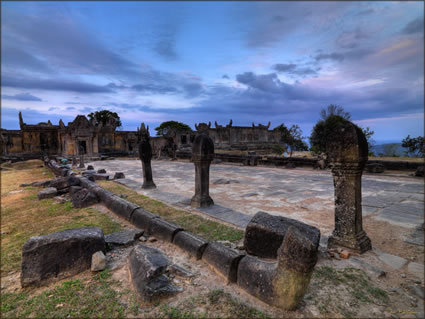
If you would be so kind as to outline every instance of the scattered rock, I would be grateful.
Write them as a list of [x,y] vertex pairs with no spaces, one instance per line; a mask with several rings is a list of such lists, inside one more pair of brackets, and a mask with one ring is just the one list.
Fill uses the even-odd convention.
[[55,202],[60,203],[58,204],[63,204],[67,201],[66,198],[65,198],[62,196],[57,196],[53,198]]
[[125,178],[125,176],[123,172],[116,172],[114,175],[113,179],[121,179]]
[[142,242],[146,242],[147,240],[148,239],[144,236],[142,236],[138,239]]
[[37,196],[39,200],[51,198],[55,197],[57,194],[57,189],[53,187],[49,187],[45,189],[40,191],[37,195]]
[[100,228],[94,227],[82,228],[67,230],[46,235],[32,237],[24,244],[22,254],[21,283],[22,287],[43,285],[51,279],[58,280],[73,275],[90,268],[91,266],[92,255],[96,252],[105,250],[104,234]]
[[424,289],[424,287],[419,285],[412,285],[408,286],[409,291],[414,295],[418,297],[422,300],[425,298]]
[[102,174],[106,174],[106,170],[104,169],[100,169],[96,171],[98,172],[96,173]]
[[106,267],[106,258],[103,252],[102,251],[98,251],[92,255],[91,266],[91,271],[97,272],[95,271],[101,271],[105,269]]
[[159,250],[141,245],[137,245],[131,252],[129,257],[129,261],[131,277],[132,282],[140,298],[144,301],[153,302],[161,298],[171,296],[180,291],[182,291],[182,289],[171,284],[169,278],[163,274],[170,264],[171,264],[167,257]]
[[105,241],[109,246],[113,248],[115,246],[128,246],[133,244],[139,237],[143,235],[144,231],[145,230],[137,229],[132,229],[130,230],[125,230],[113,233],[105,236]]

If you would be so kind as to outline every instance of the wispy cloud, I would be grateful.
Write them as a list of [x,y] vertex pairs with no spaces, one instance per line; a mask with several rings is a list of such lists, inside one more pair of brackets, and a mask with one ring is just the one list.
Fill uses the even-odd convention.
[[42,101],[42,99],[28,93],[19,93],[21,94],[9,95],[2,95],[2,99],[12,100],[23,101]]

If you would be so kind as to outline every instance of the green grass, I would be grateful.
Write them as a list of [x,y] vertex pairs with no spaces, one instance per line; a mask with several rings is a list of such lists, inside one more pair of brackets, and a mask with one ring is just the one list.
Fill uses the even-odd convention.
[[227,240],[232,242],[236,242],[242,239],[245,233],[242,230],[207,219],[197,215],[191,214],[182,210],[178,210],[163,203],[140,194],[133,190],[124,186],[112,182],[104,181],[99,181],[98,184],[110,191],[118,195],[127,195],[126,200],[130,201],[139,205],[145,209],[164,218],[168,221],[178,224],[186,230],[202,237],[208,240]]
[[24,291],[19,293],[2,293],[1,313],[2,317],[15,318],[29,317],[46,318],[60,317],[61,318],[71,317],[88,318],[108,318],[112,317],[117,318],[125,318],[128,310],[125,304],[119,302],[119,297],[124,294],[128,294],[129,290],[119,293],[110,287],[119,284],[111,278],[110,271],[106,270],[95,275],[91,279],[83,281],[81,279],[65,281],[60,284],[37,295],[30,296],[28,292]]

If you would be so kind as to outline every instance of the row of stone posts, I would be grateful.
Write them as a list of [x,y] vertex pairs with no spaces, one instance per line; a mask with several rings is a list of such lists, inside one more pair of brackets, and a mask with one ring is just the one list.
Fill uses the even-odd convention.
[[[344,121],[332,131],[328,139],[327,148],[328,157],[331,165],[335,192],[335,228],[328,242],[328,248],[342,246],[361,253],[371,249],[371,241],[363,230],[362,221],[361,190],[361,176],[368,158],[368,147],[366,139],[360,128],[348,121]],[[196,126],[198,134],[193,144],[192,157],[195,167],[195,194],[191,200],[191,206],[197,208],[213,205],[214,201],[209,194],[209,171],[211,162],[214,157],[214,145],[212,140],[208,135],[208,125],[203,122]],[[140,139],[139,150],[140,158],[142,162],[144,179],[143,188],[156,188],[152,178],[152,171],[151,166],[152,150],[149,140],[149,131],[142,122],[139,132]]]

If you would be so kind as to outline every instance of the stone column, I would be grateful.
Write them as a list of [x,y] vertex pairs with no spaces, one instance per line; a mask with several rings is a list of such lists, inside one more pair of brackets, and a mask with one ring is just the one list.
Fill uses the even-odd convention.
[[192,157],[195,167],[195,194],[191,200],[191,206],[197,208],[209,206],[215,204],[209,194],[209,170],[211,162],[214,157],[214,144],[212,140],[208,135],[209,126],[205,123],[201,123],[195,127],[200,134],[195,138],[192,149]]
[[140,138],[139,149],[139,156],[141,160],[142,164],[143,174],[144,181],[142,187],[143,189],[147,189],[156,188],[154,181],[153,183],[151,163],[152,155],[152,148],[150,142],[149,127],[145,127],[144,123],[142,123],[140,130],[138,128],[138,133]]
[[335,192],[335,228],[328,242],[328,248],[342,246],[356,251],[362,253],[371,249],[371,241],[363,230],[362,221],[362,209],[361,202],[362,198],[361,187],[361,179],[362,173],[368,158],[368,149],[367,142],[362,130],[349,121],[344,121],[335,127],[329,137],[327,145],[327,153],[332,169]]
[[80,159],[79,168],[84,168],[85,167],[84,162],[84,157],[82,153],[80,156]]

